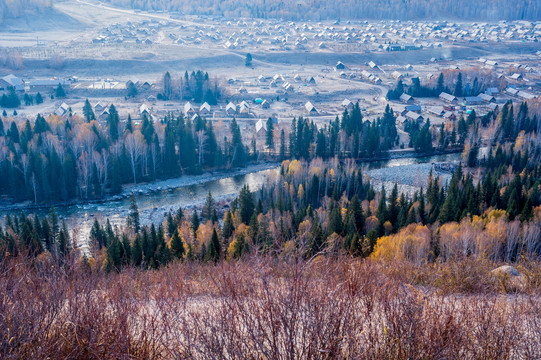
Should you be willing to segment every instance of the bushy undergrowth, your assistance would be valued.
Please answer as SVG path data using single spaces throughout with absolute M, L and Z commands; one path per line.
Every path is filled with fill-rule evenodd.
M 539 263 L 528 263 L 518 266 L 528 278 L 528 285 L 522 293 L 504 294 L 488 272 L 497 264 L 467 260 L 419 266 L 406 262 L 387 263 L 382 261 L 319 257 L 305 262 L 293 256 L 285 259 L 253 257 L 237 261 L 206 264 L 174 262 L 162 269 L 145 271 L 135 268 L 126 268 L 121 273 L 95 271 L 81 262 L 60 268 L 45 261 L 23 262 L 17 259 L 1 264 L 0 291 L 0 358 L 69 359 L 386 359 L 535 359 L 541 356 L 541 300 L 539 296 Z

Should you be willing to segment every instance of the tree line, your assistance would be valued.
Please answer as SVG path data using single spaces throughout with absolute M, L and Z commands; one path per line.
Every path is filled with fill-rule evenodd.
M 438 97 L 443 92 L 451 94 L 457 97 L 476 96 L 482 93 L 483 88 L 479 82 L 478 78 L 474 77 L 472 81 L 464 83 L 462 72 L 458 72 L 456 80 L 452 80 L 446 81 L 443 72 L 438 75 L 437 82 L 434 87 L 430 87 L 430 84 L 422 85 L 418 77 L 412 78 L 412 82 L 411 86 L 405 86 L 402 80 L 399 79 L 394 89 L 389 89 L 386 96 L 390 100 L 399 100 L 402 94 L 407 94 L 413 97 Z
M 4 22 L 5 19 L 14 18 L 18 17 L 22 15 L 27 11 L 42 11 L 46 8 L 52 6 L 53 0 L 24 0 L 14 1 L 4 0 L 0 0 L 0 24 Z
M 181 116 L 169 115 L 158 121 L 154 121 L 145 114 L 140 124 L 135 125 L 130 116 L 125 123 L 121 123 L 115 105 L 110 105 L 105 122 L 98 122 L 90 104 L 87 100 L 83 109 L 83 118 L 70 115 L 61 117 L 52 115 L 47 119 L 39 114 L 32 125 L 29 120 L 22 122 L 0 120 L 0 168 L 3 175 L 0 179 L 0 194 L 9 196 L 15 201 L 31 200 L 36 203 L 50 203 L 80 200 L 100 199 L 108 195 L 120 194 L 123 184 L 177 177 L 183 174 L 195 174 L 207 169 L 224 168 L 244 166 L 250 159 L 250 154 L 243 142 L 240 128 L 234 119 L 228 126 L 218 123 L 221 137 L 217 137 L 212 123 L 199 117 L 192 121 Z
M 309 3 L 289 2 L 274 0 L 239 1 L 227 0 L 207 0 L 196 3 L 183 0 L 170 0 L 157 2 L 149 0 L 107 0 L 112 4 L 118 6 L 146 10 L 175 11 L 190 14 L 221 16 L 228 18 L 275 18 L 293 20 L 308 20 L 319 21 L 327 19 L 385 19 L 400 20 L 423 19 L 449 19 L 478 20 L 527 19 L 536 20 L 541 17 L 541 5 L 535 0 L 521 0 L 517 2 L 506 0 L 471 2 L 463 0 L 454 1 L 448 0 L 434 0 L 428 1 L 416 0 L 410 1 L 392 0 L 362 1 L 346 0 L 330 2 L 326 0 L 317 0 Z
M 192 101 L 196 103 L 201 103 L 206 102 L 210 105 L 216 105 L 219 99 L 221 99 L 224 91 L 217 78 L 210 78 L 208 73 L 198 70 L 197 72 L 193 71 L 189 74 L 187 70 L 184 75 L 177 78 L 175 78 L 168 72 L 165 73 L 162 80 L 162 90 L 157 97 L 161 100 L 182 99 Z

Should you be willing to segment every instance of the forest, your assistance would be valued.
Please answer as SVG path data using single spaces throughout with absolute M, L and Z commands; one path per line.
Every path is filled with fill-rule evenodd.
M 322 0 L 293 2 L 274 0 L 238 1 L 206 0 L 195 2 L 180 0 L 155 1 L 147 0 L 107 0 L 112 4 L 118 6 L 144 10 L 177 11 L 187 14 L 222 16 L 228 18 L 271 18 L 293 20 L 306 20 L 319 21 L 329 19 L 381 19 L 404 20 L 438 19 L 485 20 L 520 20 L 525 19 L 536 20 L 541 17 L 541 4 L 534 0 L 522 0 L 518 1 L 502 0 L 465 1 L 439 0 L 425 1 L 419 0 L 407 1 L 397 0 L 357 1 L 353 0 L 333 1 Z
M 498 139 L 484 158 L 478 160 L 476 151 L 465 152 L 466 166 L 459 165 L 448 184 L 430 173 L 426 189 L 421 188 L 413 194 L 399 193 L 397 185 L 388 194 L 385 188 L 375 189 L 353 159 L 335 156 L 327 160 L 317 156 L 310 160 L 302 154 L 304 135 L 296 142 L 297 136 L 291 136 L 293 159 L 283 161 L 278 175 L 268 179 L 261 189 L 252 192 L 246 185 L 224 214 L 223 221 L 219 221 L 215 202 L 210 192 L 202 210 L 189 213 L 182 209 L 168 215 L 163 224 L 141 226 L 136 202 L 133 197 L 126 229 L 113 229 L 109 222 L 101 225 L 96 219 L 90 235 L 94 258 L 101 266 L 118 270 L 124 266 L 156 268 L 165 265 L 175 258 L 188 261 L 218 262 L 223 259 L 241 258 L 245 254 L 264 254 L 272 256 L 294 251 L 308 258 L 321 254 L 337 253 L 363 257 L 374 256 L 393 257 L 398 252 L 417 263 L 464 256 L 482 256 L 494 261 L 516 262 L 521 258 L 536 258 L 541 250 L 541 148 L 537 140 L 537 123 L 531 120 L 526 103 L 522 104 L 515 117 L 513 104 L 507 103 L 498 116 Z M 0 233 L 0 247 L 7 256 L 50 254 L 58 258 L 69 245 L 69 234 L 61 227 L 53 209 L 51 215 L 40 218 L 6 216 L 6 230 Z M 291 134 L 305 134 L 298 129 L 310 128 L 309 124 L 301 119 L 293 124 Z M 473 118 L 469 127 L 472 132 L 483 125 L 480 118 Z M 459 242 L 453 233 L 476 233 Z M 347 112 L 342 122 L 347 130 Z M 406 243 L 397 247 L 402 238 Z M 57 244 L 54 239 L 65 239 Z
M 73 116 L 59 117 L 52 115 L 46 120 L 39 114 L 33 124 L 27 120 L 20 123 L 0 121 L 0 167 L 4 175 L 0 181 L 0 192 L 18 201 L 29 199 L 36 203 L 47 203 L 62 202 L 72 199 L 100 199 L 107 195 L 120 194 L 123 184 L 175 177 L 185 174 L 194 174 L 209 168 L 236 167 L 243 166 L 248 160 L 249 155 L 243 143 L 240 129 L 234 119 L 229 126 L 217 124 L 219 132 L 223 137 L 217 138 L 212 124 L 199 117 L 193 123 L 182 116 L 167 116 L 155 122 L 144 116 L 141 124 L 135 126 L 130 117 L 122 125 L 114 105 L 110 105 L 108 118 L 101 124 L 97 120 L 88 100 L 83 110 L 84 117 Z
M 87 99 L 81 116 L 69 114 L 61 117 L 51 114 L 47 120 L 39 114 L 34 122 L 9 119 L 6 112 L 0 119 L 0 168 L 5 175 L 0 180 L 0 194 L 17 202 L 29 200 L 37 204 L 45 204 L 102 199 L 120 193 L 123 185 L 178 177 L 184 174 L 198 174 L 205 170 L 242 167 L 250 162 L 271 160 L 302 159 L 309 161 L 315 158 L 326 160 L 335 158 L 341 161 L 347 159 L 362 160 L 387 156 L 389 150 L 407 145 L 420 154 L 430 154 L 435 151 L 464 150 L 466 166 L 477 166 L 476 157 L 479 150 L 481 131 L 494 131 L 497 139 L 518 139 L 521 131 L 527 133 L 536 132 L 539 125 L 536 115 L 531 116 L 525 102 L 515 111 L 512 103 L 507 103 L 499 113 L 491 112 L 479 118 L 473 110 L 467 117 L 437 128 L 432 126 L 429 119 L 421 123 L 408 121 L 403 125 L 410 138 L 409 144 L 400 144 L 396 127 L 396 116 L 388 105 L 382 116 L 373 121 L 364 120 L 358 103 L 319 130 L 311 120 L 301 117 L 292 119 L 290 129 L 275 129 L 271 119 L 267 120 L 267 133 L 263 144 L 257 145 L 254 135 L 243 135 L 235 119 L 228 124 L 220 121 L 215 124 L 200 117 L 191 120 L 181 115 L 171 114 L 160 119 L 150 119 L 146 114 L 137 126 L 130 117 L 122 123 L 115 106 L 111 105 L 106 119 L 98 121 Z M 17 95 L 12 92 L 4 101 L 18 101 Z
M 6 19 L 19 17 L 25 13 L 25 11 L 41 11 L 46 8 L 52 6 L 53 0 L 19 0 L 15 1 L 5 0 L 0 0 L 0 24 Z
M 293 119 L 290 131 L 274 131 L 272 120 L 268 121 L 265 152 L 262 157 L 257 148 L 256 140 L 247 135 L 243 136 L 235 118 L 228 125 L 221 121 L 214 124 L 199 116 L 192 121 L 181 115 L 169 115 L 156 121 L 144 115 L 140 125 L 135 125 L 130 116 L 125 122 L 121 122 L 115 106 L 111 104 L 106 120 L 98 121 L 88 100 L 84 105 L 82 117 L 77 115 L 57 116 L 51 114 L 47 120 L 39 114 L 34 122 L 9 119 L 6 112 L 0 119 L 0 168 L 5 175 L 0 180 L 0 194 L 10 197 L 14 201 L 30 200 L 37 204 L 49 204 L 77 200 L 94 200 L 121 193 L 123 184 L 145 182 L 176 177 L 186 174 L 196 174 L 208 169 L 217 169 L 241 167 L 252 161 L 271 159 L 282 161 L 289 158 L 310 159 L 317 157 L 328 159 L 333 157 L 362 159 L 384 154 L 396 145 L 397 133 L 394 114 L 388 107 L 382 117 L 374 122 L 364 121 L 358 104 L 349 112 L 345 111 L 341 118 L 337 117 L 329 126 L 318 130 L 311 120 L 303 118 Z M 432 151 L 432 138 L 428 139 L 427 124 L 420 133 L 430 144 L 419 150 L 426 152 Z M 16 94 L 12 91 L 5 101 L 19 101 Z
M 464 159 L 447 183 L 431 172 L 427 187 L 409 193 L 375 187 L 357 163 L 342 150 L 356 143 L 347 141 L 337 148 L 330 146 L 334 127 L 344 139 L 366 131 L 387 132 L 393 129 L 380 119 L 378 125 L 350 122 L 356 108 L 320 131 L 304 118 L 294 120 L 288 141 L 279 133 L 291 153 L 260 189 L 243 188 L 223 214 L 210 192 L 203 207 L 169 212 L 159 224 L 141 224 L 137 202 L 133 196 L 125 227 L 95 220 L 88 239 L 89 251 L 76 247 L 74 229 L 69 229 L 53 208 L 45 216 L 7 215 L 0 227 L 0 328 L 0 354 L 7 358 L 123 358 L 128 354 L 135 359 L 188 358 L 192 359 L 265 358 L 333 359 L 338 358 L 454 358 L 458 353 L 470 358 L 508 359 L 537 358 L 541 355 L 540 294 L 541 286 L 541 144 L 537 119 L 527 104 L 506 103 L 500 112 L 485 118 L 472 116 L 460 123 L 466 129 Z M 169 137 L 187 136 L 196 124 L 178 117 L 154 128 L 170 127 Z M 475 150 L 479 129 L 494 129 L 488 154 L 480 159 Z M 52 131 L 66 129 L 65 122 L 38 119 L 31 132 L 49 125 Z M 379 151 L 394 141 L 392 131 L 370 147 L 358 151 Z M 131 125 L 121 137 L 145 131 Z M 438 143 L 447 130 L 431 131 Z M 92 122 L 80 121 L 72 126 L 92 127 Z M 233 126 L 230 130 L 232 138 L 241 136 Z M 512 272 L 495 271 L 513 264 Z M 14 143 L 10 149 L 21 147 L 24 142 Z M 273 147 L 270 137 L 265 145 Z

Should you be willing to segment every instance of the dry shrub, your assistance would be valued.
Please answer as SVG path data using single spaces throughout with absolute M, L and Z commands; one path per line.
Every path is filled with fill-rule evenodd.
M 160 270 L 127 269 L 118 274 L 88 271 L 84 266 L 63 268 L 18 262 L 0 265 L 0 329 L 0 358 L 171 359 L 335 359 L 363 358 L 418 359 L 435 358 L 508 359 L 537 358 L 541 357 L 541 311 L 539 295 L 499 295 L 488 286 L 471 285 L 467 295 L 458 294 L 460 286 L 452 285 L 443 293 L 431 290 L 438 278 L 453 279 L 458 284 L 465 275 L 464 264 L 456 264 L 457 268 L 445 268 L 440 264 L 407 267 L 406 263 L 396 263 L 396 272 L 380 262 L 343 258 L 319 258 L 312 262 L 292 257 L 288 260 L 254 257 L 238 262 L 225 262 L 215 265 L 174 263 Z M 472 285 L 484 274 L 486 264 L 474 271 Z M 423 281 L 426 286 L 410 285 Z M 539 270 L 531 265 L 532 273 Z

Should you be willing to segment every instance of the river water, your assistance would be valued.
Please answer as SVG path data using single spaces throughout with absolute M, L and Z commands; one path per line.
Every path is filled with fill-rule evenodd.
M 168 211 L 176 212 L 179 207 L 188 208 L 203 204 L 207 195 L 210 191 L 218 204 L 232 201 L 246 183 L 252 191 L 260 189 L 266 178 L 278 171 L 279 167 L 269 169 L 254 171 L 254 172 L 205 181 L 203 176 L 200 182 L 175 188 L 170 188 L 149 192 L 134 192 L 139 210 L 142 224 L 161 223 Z M 363 167 L 364 173 L 369 175 L 374 186 L 384 185 L 386 189 L 390 190 L 395 182 L 399 183 L 400 190 L 410 193 L 424 184 L 433 162 L 448 162 L 460 160 L 460 154 L 449 154 L 428 157 L 414 158 L 403 158 L 366 163 Z M 119 200 L 96 204 L 85 204 L 66 206 L 56 208 L 59 217 L 65 219 L 69 227 L 73 232 L 73 238 L 78 240 L 78 246 L 86 251 L 88 235 L 95 218 L 104 223 L 108 218 L 112 225 L 120 228 L 125 226 L 125 219 L 129 212 L 130 198 L 123 198 Z M 0 210 L 0 217 L 4 217 L 7 212 Z M 42 210 L 34 212 L 41 215 L 48 211 Z M 444 178 L 449 175 L 441 174 Z

